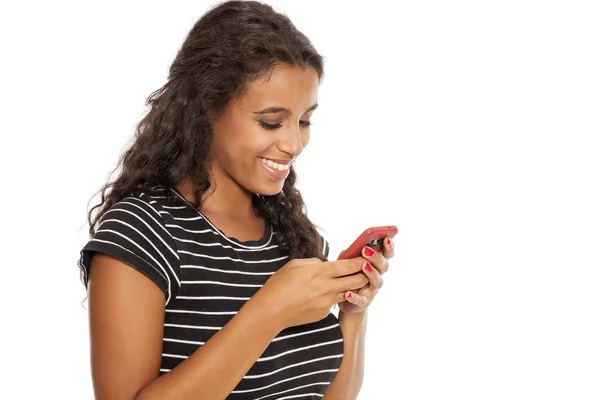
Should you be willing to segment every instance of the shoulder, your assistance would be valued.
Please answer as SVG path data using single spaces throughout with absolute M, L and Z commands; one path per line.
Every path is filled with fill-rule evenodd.
M 186 200 L 176 189 L 162 186 L 157 186 L 150 189 L 139 189 L 133 192 L 126 200 L 131 201 L 132 197 L 138 201 L 142 201 L 155 210 L 156 214 L 160 216 L 169 230 L 174 227 L 185 225 L 187 221 L 195 220 L 199 216 L 198 212 L 193 205 Z
M 156 222 L 163 226 L 165 231 L 170 231 L 170 228 L 184 220 L 191 215 L 197 214 L 191 205 L 176 192 L 167 187 L 161 186 L 156 186 L 149 189 L 144 189 L 140 188 L 136 189 L 116 203 L 105 213 L 99 222 L 102 223 L 104 219 L 110 216 L 115 217 L 118 213 L 120 217 L 126 217 L 127 214 L 137 217 L 137 219 L 149 222 Z
M 170 235 L 169 231 L 166 229 L 164 216 L 166 213 L 163 206 L 164 202 L 160 202 L 161 192 L 146 190 L 136 190 L 112 205 L 101 217 L 96 228 L 96 235 L 110 229 L 125 230 L 129 229 L 131 233 L 135 232 L 140 233 L 150 231 L 155 234 L 146 238 L 152 239 L 156 236 L 161 237 Z
M 163 206 L 159 201 L 161 197 L 160 192 L 153 190 L 136 190 L 113 205 L 102 215 L 96 227 L 94 236 L 87 243 L 81 251 L 79 265 L 83 272 L 84 281 L 86 285 L 91 265 L 92 255 L 97 252 L 109 255 L 122 261 L 151 278 L 164 292 L 168 301 L 180 285 L 179 255 L 177 251 L 177 245 L 165 222 Z

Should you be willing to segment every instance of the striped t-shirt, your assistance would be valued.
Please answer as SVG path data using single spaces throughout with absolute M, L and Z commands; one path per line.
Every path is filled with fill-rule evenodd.
M 151 191 L 138 190 L 114 205 L 102 216 L 96 233 L 81 251 L 79 266 L 83 269 L 86 287 L 92 252 L 97 251 L 116 257 L 150 278 L 165 294 L 166 301 L 162 356 L 160 374 L 168 373 L 207 341 L 234 316 L 247 300 L 259 290 L 269 277 L 288 262 L 289 258 L 275 242 L 273 229 L 266 223 L 263 237 L 256 241 L 241 241 L 228 237 L 196 209 L 191 209 L 183 196 L 174 188 L 156 188 Z M 227 399 L 317 399 L 321 397 L 339 369 L 343 354 L 343 341 L 337 318 L 332 313 L 319 322 L 284 329 L 271 343 Z

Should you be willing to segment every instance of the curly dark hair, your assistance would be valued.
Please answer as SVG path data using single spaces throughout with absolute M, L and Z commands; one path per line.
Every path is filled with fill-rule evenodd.
M 116 203 L 137 189 L 150 189 L 157 186 L 172 187 L 186 179 L 194 183 L 195 206 L 199 207 L 202 194 L 209 189 L 208 171 L 210 159 L 211 121 L 222 114 L 231 101 L 244 94 L 250 82 L 269 76 L 276 65 L 284 65 L 315 68 L 321 82 L 323 75 L 323 57 L 317 53 L 308 38 L 295 27 L 288 17 L 275 11 L 271 6 L 253 1 L 226 1 L 213 7 L 195 23 L 171 65 L 167 82 L 145 100 L 149 110 L 137 126 L 133 143 L 121 156 L 115 171 L 121 169 L 114 182 L 107 182 L 96 194 L 101 193 L 101 202 L 88 211 L 89 233 L 92 237 L 102 216 Z M 281 192 L 272 196 L 254 196 L 253 205 L 258 215 L 268 222 L 278 234 L 274 238 L 292 258 L 318 257 L 322 259 L 322 240 L 314 224 L 309 220 L 301 194 L 295 186 L 296 174 L 292 167 Z

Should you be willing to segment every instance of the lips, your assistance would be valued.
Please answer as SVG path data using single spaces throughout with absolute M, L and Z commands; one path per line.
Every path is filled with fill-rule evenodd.
M 260 157 L 260 161 L 268 175 L 275 180 L 281 180 L 285 179 L 288 175 L 292 160 L 271 159 Z
M 261 157 L 261 159 L 270 160 L 279 164 L 281 164 L 285 165 L 289 164 L 294 160 L 283 160 L 279 159 L 265 158 Z
M 291 164 L 291 160 L 283 160 L 269 159 L 261 157 L 260 160 L 261 158 L 262 163 L 275 170 L 277 170 L 281 171 L 289 169 L 289 168 Z

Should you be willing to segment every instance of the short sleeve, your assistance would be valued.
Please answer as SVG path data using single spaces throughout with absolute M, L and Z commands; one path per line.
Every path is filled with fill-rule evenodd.
M 138 197 L 127 197 L 116 203 L 101 217 L 95 234 L 87 243 L 80 252 L 79 266 L 83 272 L 83 280 L 87 289 L 91 259 L 94 252 L 100 252 L 114 257 L 126 263 L 153 281 L 165 295 L 167 304 L 175 296 L 181 284 L 180 264 L 175 241 L 166 227 L 163 219 L 158 210 L 146 201 Z

